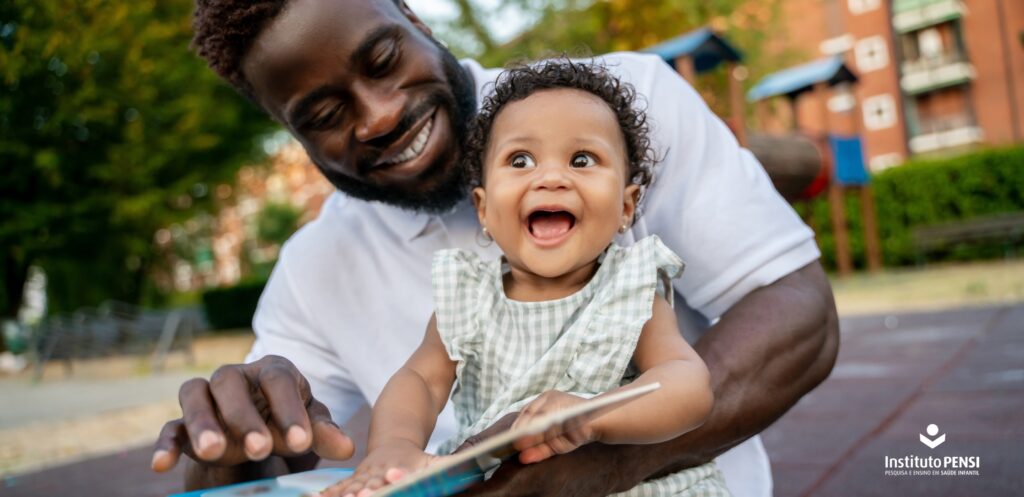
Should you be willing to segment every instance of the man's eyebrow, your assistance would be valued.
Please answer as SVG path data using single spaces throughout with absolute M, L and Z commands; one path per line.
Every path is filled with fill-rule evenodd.
M 309 120 L 309 112 L 310 108 L 326 96 L 335 92 L 337 88 L 329 85 L 325 85 L 317 88 L 303 96 L 292 108 L 288 113 L 288 121 L 294 129 L 298 129 Z
M 401 27 L 397 24 L 383 24 L 373 29 L 365 36 L 356 49 L 352 52 L 349 62 L 353 68 L 363 66 L 365 62 L 371 58 L 373 50 L 378 43 L 387 38 L 396 38 L 400 36 L 401 32 Z
M 361 67 L 372 55 L 373 49 L 383 40 L 400 36 L 401 28 L 398 24 L 384 24 L 375 28 L 368 33 L 352 53 L 349 60 L 350 67 Z M 292 108 L 287 114 L 289 123 L 296 129 L 302 126 L 308 118 L 309 109 L 324 97 L 338 90 L 335 86 L 321 86 L 303 96 Z

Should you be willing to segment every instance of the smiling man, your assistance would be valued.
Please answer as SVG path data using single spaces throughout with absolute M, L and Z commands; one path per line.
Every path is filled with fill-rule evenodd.
M 420 343 L 432 309 L 430 263 L 434 251 L 454 247 L 474 250 L 486 258 L 498 257 L 497 246 L 485 244 L 468 196 L 466 175 L 460 156 L 468 125 L 499 71 L 454 58 L 405 4 L 384 0 L 198 0 L 194 23 L 196 49 L 215 71 L 291 131 L 320 170 L 338 189 L 319 214 L 284 246 L 253 321 L 257 339 L 246 364 L 223 366 L 208 379 L 192 379 L 179 390 L 184 417 L 167 423 L 158 440 L 152 467 L 163 472 L 188 454 L 187 487 L 198 488 L 311 468 L 320 458 L 343 459 L 352 456 L 353 442 L 336 427 L 364 405 L 375 402 L 385 383 Z M 679 76 L 655 56 L 623 53 L 596 58 L 615 75 L 634 86 L 646 105 L 659 162 L 636 223 L 619 239 L 623 245 L 655 233 L 687 262 L 687 273 L 675 283 L 677 313 L 684 333 L 708 365 L 717 402 L 707 423 L 680 438 L 656 445 L 614 447 L 595 444 L 532 466 L 505 463 L 488 482 L 470 491 L 476 495 L 602 495 L 631 488 L 641 481 L 716 459 L 736 496 L 769 496 L 771 479 L 766 455 L 757 435 L 829 374 L 837 354 L 838 326 L 831 291 L 820 265 L 812 233 L 773 189 L 763 169 Z M 438 420 L 433 441 L 451 436 L 455 423 L 449 406 Z

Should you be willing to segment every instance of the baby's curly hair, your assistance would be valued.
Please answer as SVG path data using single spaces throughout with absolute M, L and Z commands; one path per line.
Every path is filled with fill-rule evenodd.
M 503 107 L 511 102 L 522 100 L 541 90 L 565 88 L 585 91 L 602 99 L 610 108 L 616 117 L 625 141 L 628 172 L 627 184 L 635 184 L 644 189 L 651 183 L 653 166 L 657 161 L 650 140 L 646 113 L 634 107 L 638 97 L 632 85 L 623 82 L 609 72 L 606 67 L 592 62 L 573 61 L 565 57 L 545 60 L 534 64 L 519 64 L 508 69 L 500 75 L 495 83 L 493 94 L 485 99 L 472 127 L 465 148 L 465 160 L 472 187 L 481 186 L 483 181 L 484 157 L 494 120 Z

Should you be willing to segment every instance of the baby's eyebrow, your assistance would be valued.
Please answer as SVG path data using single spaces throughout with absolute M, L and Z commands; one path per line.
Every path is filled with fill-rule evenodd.
M 495 149 L 506 148 L 512 146 L 526 146 L 539 144 L 542 140 L 534 136 L 522 135 L 514 135 L 509 138 L 496 140 L 493 142 Z
M 612 148 L 612 144 L 605 140 L 600 138 L 582 137 L 575 137 L 573 140 L 574 144 L 581 146 L 596 146 L 604 148 Z

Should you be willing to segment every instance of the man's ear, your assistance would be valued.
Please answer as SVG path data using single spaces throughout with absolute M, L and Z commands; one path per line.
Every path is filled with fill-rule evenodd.
M 631 184 L 626 187 L 623 195 L 624 199 L 623 212 L 623 222 L 627 225 L 631 227 L 635 219 L 636 210 L 640 195 L 640 186 L 635 184 Z
M 414 26 L 428 36 L 432 36 L 432 31 L 410 8 L 404 0 L 399 5 L 401 12 L 411 21 Z
M 486 191 L 481 187 L 474 187 L 471 193 L 472 200 L 477 212 L 479 222 L 481 226 L 485 225 L 484 221 L 486 212 Z

